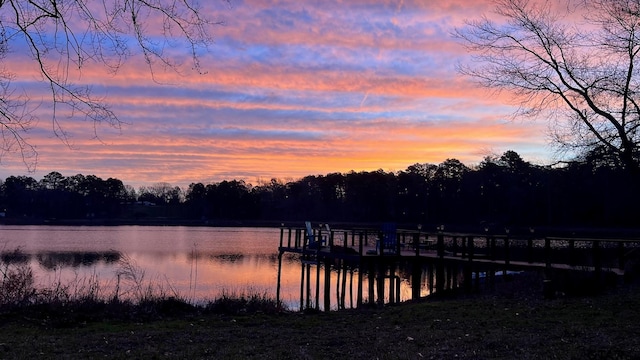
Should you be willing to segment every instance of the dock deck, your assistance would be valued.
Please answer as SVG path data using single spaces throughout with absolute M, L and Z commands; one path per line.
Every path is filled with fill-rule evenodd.
M 385 281 L 389 286 L 388 300 L 392 302 L 396 289 L 392 279 L 400 281 L 395 272 L 401 264 L 410 264 L 412 298 L 420 297 L 420 288 L 416 285 L 424 281 L 424 273 L 420 270 L 426 266 L 434 268 L 433 290 L 437 292 L 462 285 L 469 290 L 473 278 L 478 279 L 482 273 L 529 271 L 543 271 L 550 278 L 552 273 L 563 271 L 576 271 L 592 273 L 599 279 L 604 272 L 621 276 L 625 274 L 630 259 L 640 255 L 640 239 L 601 239 L 545 237 L 537 238 L 533 233 L 529 236 L 515 236 L 508 234 L 479 234 L 413 231 L 400 229 L 396 230 L 393 244 L 382 240 L 383 234 L 378 229 L 313 229 L 313 238 L 323 240 L 313 244 L 308 243 L 307 228 L 282 228 L 280 237 L 279 258 L 286 253 L 298 254 L 303 267 L 317 265 L 316 276 L 320 276 L 319 270 L 322 265 L 328 273 L 333 265 L 356 268 L 362 275 L 359 280 L 368 272 L 370 302 L 374 301 L 372 292 L 385 293 L 381 285 L 370 284 L 376 281 Z M 329 290 L 329 275 L 325 275 L 325 290 Z M 358 305 L 363 304 L 360 295 L 362 291 L 360 283 Z M 453 269 L 461 274 L 461 279 L 457 279 Z M 305 276 L 309 282 L 310 272 Z M 330 304 L 325 298 L 325 306 Z

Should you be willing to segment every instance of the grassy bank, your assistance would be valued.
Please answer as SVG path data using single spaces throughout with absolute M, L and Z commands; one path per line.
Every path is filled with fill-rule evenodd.
M 144 359 L 152 358 L 273 359 L 631 359 L 640 357 L 640 291 L 637 286 L 627 285 L 604 289 L 599 295 L 588 297 L 568 297 L 558 293 L 558 299 L 543 300 L 541 277 L 537 274 L 522 274 L 514 278 L 497 280 L 495 286 L 477 294 L 437 298 L 418 303 L 326 313 L 295 313 L 279 311 L 274 301 L 261 294 L 226 294 L 219 299 L 196 306 L 149 281 L 143 271 L 124 259 L 119 269 L 117 291 L 103 292 L 94 278 L 68 284 L 59 283 L 43 289 L 35 287 L 33 275 L 22 253 L 17 251 L 3 253 L 0 271 L 0 359 L 48 358 L 55 359 L 101 358 Z
M 236 313 L 232 315 L 170 306 L 165 311 L 127 316 L 79 316 L 62 310 L 36 309 L 5 312 L 0 315 L 0 358 L 200 358 L 233 359 L 255 358 L 268 359 L 333 359 L 340 358 L 363 359 L 454 359 L 628 359 L 640 357 L 640 295 L 635 288 L 622 287 L 597 297 L 543 300 L 538 288 L 519 292 L 501 291 L 470 297 L 437 300 L 389 307 L 327 313 Z

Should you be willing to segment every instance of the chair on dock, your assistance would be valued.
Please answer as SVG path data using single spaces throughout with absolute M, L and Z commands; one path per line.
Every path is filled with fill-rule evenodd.
M 398 254 L 398 242 L 397 231 L 395 223 L 384 223 L 381 230 L 380 237 L 376 243 L 376 252 L 381 255 L 386 254 L 390 254 L 394 255 Z
M 320 248 L 324 246 L 326 246 L 326 237 L 315 234 L 310 221 L 305 221 L 306 232 L 307 246 L 309 248 Z

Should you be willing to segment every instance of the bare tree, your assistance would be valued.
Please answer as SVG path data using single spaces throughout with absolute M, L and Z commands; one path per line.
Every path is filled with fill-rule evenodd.
M 181 46 L 189 53 L 193 69 L 201 73 L 199 58 L 212 42 L 212 27 L 221 23 L 209 18 L 209 14 L 193 0 L 0 0 L 0 137 L 0 159 L 8 153 L 18 152 L 29 169 L 33 170 L 37 162 L 36 147 L 25 137 L 36 118 L 35 111 L 44 101 L 52 105 L 51 117 L 53 133 L 68 145 L 68 139 L 60 120 L 64 117 L 88 120 L 92 123 L 94 132 L 101 123 L 119 129 L 123 123 L 104 100 L 94 95 L 89 86 L 76 84 L 71 80 L 80 78 L 83 68 L 96 65 L 115 75 L 129 56 L 140 56 L 144 59 L 154 80 L 156 71 L 169 69 L 179 72 L 180 66 L 169 50 Z M 41 75 L 40 81 L 48 88 L 49 100 L 34 99 L 22 88 L 12 85 L 16 75 L 6 68 L 7 59 L 14 54 L 27 54 L 30 60 L 29 65 Z
M 456 34 L 474 54 L 473 64 L 460 67 L 462 73 L 474 76 L 483 86 L 512 93 L 520 106 L 516 114 L 553 120 L 551 127 L 553 138 L 560 148 L 589 152 L 595 149 L 604 150 L 618 158 L 624 167 L 635 172 L 639 170 L 640 118 L 640 75 L 636 67 L 640 48 L 640 0 L 567 0 L 563 1 L 494 0 L 495 14 L 467 22 L 467 26 L 456 30 Z

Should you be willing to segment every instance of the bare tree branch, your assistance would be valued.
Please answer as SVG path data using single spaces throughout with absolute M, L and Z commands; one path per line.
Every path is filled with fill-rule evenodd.
M 52 132 L 66 144 L 70 146 L 69 134 L 65 131 L 64 122 L 70 119 L 89 120 L 93 125 L 94 137 L 99 138 L 98 133 L 100 126 L 104 125 L 120 129 L 125 122 L 119 118 L 104 99 L 95 96 L 89 86 L 76 84 L 72 79 L 80 79 L 84 68 L 89 65 L 99 65 L 111 74 L 116 74 L 127 59 L 139 53 L 146 63 L 151 77 L 156 82 L 160 82 L 155 73 L 159 67 L 179 73 L 181 65 L 167 49 L 183 47 L 191 58 L 192 69 L 200 74 L 204 73 L 199 57 L 208 50 L 213 41 L 213 28 L 222 22 L 209 19 L 196 0 L 109 0 L 95 1 L 73 0 L 69 1 L 51 0 L 2 0 L 0 4 L 0 134 L 0 163 L 3 155 L 18 152 L 29 170 L 34 170 L 37 163 L 36 147 L 26 137 L 35 119 L 34 111 L 37 107 L 27 95 L 12 86 L 13 74 L 5 69 L 4 65 L 13 47 L 27 49 L 32 65 L 41 76 L 41 80 L 49 90 L 50 98 L 41 102 L 51 106 Z
M 564 128 L 555 123 L 552 131 L 557 144 L 562 148 L 575 148 L 587 151 L 603 146 L 618 156 L 624 166 L 637 171 L 640 167 L 639 131 L 640 123 L 640 77 L 635 66 L 640 50 L 640 0 L 584 0 L 574 5 L 568 0 L 564 9 L 553 1 L 494 0 L 495 12 L 502 20 L 491 20 L 487 17 L 467 22 L 467 26 L 456 30 L 455 34 L 472 52 L 474 61 L 469 66 L 460 66 L 460 71 L 475 78 L 483 86 L 511 93 L 521 106 L 516 114 L 537 118 L 544 117 L 554 119 L 563 118 L 572 125 Z

